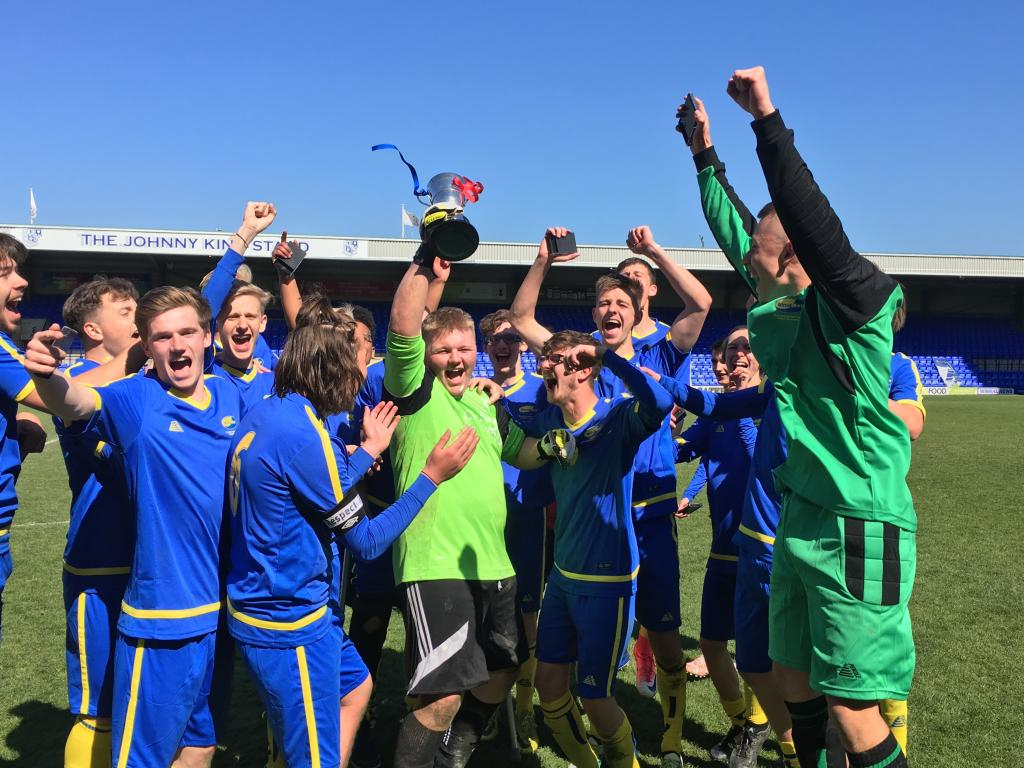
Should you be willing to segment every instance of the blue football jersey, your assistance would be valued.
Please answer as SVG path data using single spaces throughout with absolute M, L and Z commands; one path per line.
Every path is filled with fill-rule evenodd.
M 75 429 L 95 430 L 101 439 L 115 446 L 123 456 L 125 476 L 136 519 L 136 546 L 118 629 L 128 636 L 146 639 L 183 639 L 215 630 L 220 606 L 219 551 L 224 504 L 224 481 L 229 446 L 243 410 L 238 389 L 218 376 L 206 375 L 204 394 L 187 398 L 154 376 L 137 374 L 94 389 L 98 408 L 92 418 Z
M 616 373 L 630 382 L 635 398 L 599 398 L 592 411 L 575 424 L 566 424 L 560 409 L 548 408 L 526 428 L 527 434 L 538 437 L 553 428 L 567 428 L 575 435 L 579 458 L 574 466 L 567 468 L 552 463 L 550 471 L 558 511 L 556 516 L 554 566 L 551 577 L 568 593 L 598 595 L 628 595 L 635 591 L 639 557 L 632 513 L 634 455 L 643 442 L 659 430 L 671 406 L 671 397 L 660 387 L 613 352 L 604 353 L 604 371 Z
M 734 570 L 737 559 L 737 548 L 733 540 L 740 524 L 757 432 L 754 422 L 750 418 L 727 421 L 715 421 L 705 418 L 699 418 L 677 438 L 679 460 L 688 462 L 700 457 L 706 469 L 707 494 L 712 524 L 712 539 L 708 565 L 717 569 Z
M 642 443 L 637 452 L 634 463 L 633 511 L 636 521 L 672 515 L 677 510 L 676 491 L 675 448 L 667 416 L 661 428 Z M 667 336 L 653 344 L 634 347 L 634 355 L 628 362 L 636 367 L 646 367 L 664 376 L 680 380 L 687 370 L 689 355 L 677 349 Z M 600 397 L 613 398 L 629 393 L 623 381 L 609 370 L 602 369 L 595 390 Z
M 344 477 L 361 477 L 373 460 L 362 448 L 349 456 L 343 442 L 331 436 L 307 399 L 292 392 L 284 397 L 269 397 L 244 417 L 233 442 L 227 495 L 231 529 L 231 564 L 227 579 L 230 633 L 243 642 L 274 647 L 291 647 L 315 640 L 328 630 L 333 616 L 330 603 L 333 576 L 331 534 L 341 535 L 345 543 L 358 549 L 366 545 L 367 531 L 372 531 L 370 546 L 378 554 L 401 532 L 436 487 L 422 475 L 390 510 L 400 522 L 384 531 L 383 520 L 371 521 L 359 495 L 344 484 Z
M 774 387 L 769 380 L 763 381 L 758 387 L 720 394 L 700 390 L 675 382 L 662 380 L 663 385 L 672 393 L 678 403 L 692 413 L 709 420 L 721 422 L 747 418 L 760 419 L 751 460 L 751 467 L 746 484 L 739 525 L 733 540 L 738 547 L 758 555 L 772 555 L 781 507 L 781 495 L 775 485 L 774 470 L 786 460 L 787 452 L 786 435 L 777 406 Z
M 260 370 L 255 360 L 251 361 L 247 371 L 242 371 L 226 364 L 218 359 L 214 364 L 212 372 L 228 381 L 238 389 L 244 406 L 243 414 L 272 393 L 274 384 L 274 374 Z
M 63 559 L 65 571 L 81 577 L 129 574 L 135 544 L 135 518 L 125 479 L 121 453 L 100 438 L 95 430 L 82 431 L 66 429 L 62 421 L 56 416 L 53 420 L 67 471 L 71 497 L 70 519 Z M 64 375 L 74 378 L 101 365 L 93 360 L 84 359 L 64 369 Z
M 34 391 L 35 386 L 22 364 L 22 356 L 8 336 L 0 331 L 0 590 L 4 586 L 13 568 L 10 552 L 10 529 L 18 504 L 15 486 L 21 467 L 20 449 L 18 444 L 16 417 L 19 403 Z

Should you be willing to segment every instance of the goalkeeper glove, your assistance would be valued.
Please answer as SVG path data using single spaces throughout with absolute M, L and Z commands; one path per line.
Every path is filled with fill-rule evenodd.
M 572 432 L 566 429 L 554 429 L 547 432 L 538 443 L 538 452 L 541 458 L 546 461 L 556 460 L 563 469 L 574 465 L 578 457 L 576 442 Z

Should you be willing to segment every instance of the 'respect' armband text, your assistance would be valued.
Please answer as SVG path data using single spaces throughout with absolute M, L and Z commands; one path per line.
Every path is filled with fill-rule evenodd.
M 341 533 L 348 531 L 366 517 L 367 512 L 362 498 L 354 486 L 345 495 L 340 503 L 325 514 L 324 523 L 328 529 Z

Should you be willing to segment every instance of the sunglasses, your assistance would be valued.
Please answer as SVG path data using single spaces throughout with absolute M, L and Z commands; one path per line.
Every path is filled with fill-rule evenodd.
M 553 353 L 548 355 L 540 355 L 537 359 L 539 363 L 548 362 L 553 367 L 566 362 L 566 355 L 559 353 Z
M 500 334 L 489 335 L 485 337 L 485 343 L 490 344 L 496 344 L 502 342 L 509 344 L 517 344 L 522 342 L 522 338 L 519 334 L 511 333 L 502 333 Z

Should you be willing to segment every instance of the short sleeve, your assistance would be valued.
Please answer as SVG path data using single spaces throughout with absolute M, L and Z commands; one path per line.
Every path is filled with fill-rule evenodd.
M 22 357 L 16 348 L 5 339 L 0 338 L 0 389 L 11 399 L 20 402 L 30 395 L 35 389 L 34 383 L 22 363 Z
M 912 405 L 924 412 L 923 397 L 924 391 L 919 372 L 913 360 L 900 354 L 894 354 L 891 359 L 891 370 L 889 398 L 894 401 Z
M 152 388 L 144 376 L 136 374 L 100 387 L 89 388 L 96 400 L 96 411 L 83 429 L 89 430 L 94 429 L 102 439 L 124 449 L 132 443 L 140 432 L 140 427 L 148 411 L 147 402 Z

